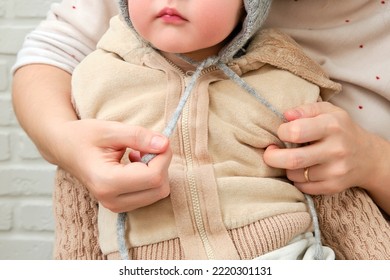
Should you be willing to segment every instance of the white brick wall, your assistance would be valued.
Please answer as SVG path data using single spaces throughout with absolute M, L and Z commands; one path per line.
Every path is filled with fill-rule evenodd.
M 55 167 L 48 164 L 42 159 L 32 143 L 19 126 L 12 109 L 11 98 L 11 80 L 10 69 L 15 60 L 16 52 L 20 48 L 26 34 L 37 25 L 40 20 L 44 17 L 52 2 L 57 2 L 61 0 L 0 0 L 0 259 L 51 259 L 52 253 L 54 232 L 51 197 L 52 193 Z

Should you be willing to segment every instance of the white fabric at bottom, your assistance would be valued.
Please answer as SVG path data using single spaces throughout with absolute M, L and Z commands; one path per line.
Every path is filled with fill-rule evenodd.
M 315 239 L 312 233 L 306 233 L 296 237 L 287 245 L 283 247 L 255 258 L 255 260 L 314 260 L 315 252 Z M 329 247 L 323 246 L 323 260 L 335 260 L 335 254 L 333 250 Z

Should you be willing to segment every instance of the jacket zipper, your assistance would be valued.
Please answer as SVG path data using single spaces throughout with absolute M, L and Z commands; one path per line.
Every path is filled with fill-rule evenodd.
M 198 189 L 193 169 L 193 160 L 191 150 L 189 127 L 189 119 L 190 103 L 188 99 L 183 110 L 181 118 L 182 130 L 181 128 L 184 151 L 184 158 L 186 163 L 187 169 L 187 181 L 189 185 L 190 196 L 191 200 L 192 211 L 194 216 L 196 228 L 198 232 L 206 254 L 207 258 L 211 260 L 215 260 L 215 255 L 207 235 L 201 211 L 199 195 L 198 194 Z M 183 77 L 184 83 L 184 88 L 186 88 L 188 83 L 191 78 L 191 75 L 189 75 L 176 65 L 174 63 L 167 59 L 168 63 L 181 74 L 181 77 Z M 205 74 L 210 73 L 218 68 L 214 66 L 203 70 L 201 76 Z
M 186 163 L 187 169 L 187 175 L 189 187 L 192 208 L 196 226 L 207 257 L 207 258 L 212 260 L 216 258 L 215 257 L 213 250 L 208 238 L 207 233 L 205 229 L 201 211 L 200 202 L 198 194 L 198 190 L 193 169 L 193 160 L 191 150 L 190 138 L 189 127 L 189 116 L 190 106 L 188 101 L 182 113 L 182 132 L 184 151 L 184 155 Z M 185 86 L 189 78 L 187 75 L 185 78 Z

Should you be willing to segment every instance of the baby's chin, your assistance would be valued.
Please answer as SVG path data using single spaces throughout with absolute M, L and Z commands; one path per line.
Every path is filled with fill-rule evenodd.
M 174 45 L 167 44 L 163 45 L 157 45 L 159 46 L 153 45 L 153 47 L 165 53 L 180 54 L 184 54 L 196 52 L 197 50 L 192 47 L 192 48 L 190 47 L 180 46 L 176 44 Z
M 215 55 L 218 55 L 218 52 L 214 50 L 208 49 L 200 49 L 195 50 L 190 48 L 175 48 L 171 47 L 173 48 L 166 48 L 160 49 L 162 48 L 157 48 L 161 52 L 165 54 L 171 54 L 182 55 L 189 58 L 194 61 L 201 61 Z

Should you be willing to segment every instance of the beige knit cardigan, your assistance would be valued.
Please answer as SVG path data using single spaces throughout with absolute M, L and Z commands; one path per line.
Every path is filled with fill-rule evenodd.
M 324 245 L 330 246 L 336 252 L 336 259 L 365 260 L 371 260 L 390 259 L 390 225 L 373 201 L 364 190 L 356 187 L 331 196 L 315 196 L 314 200 L 317 208 L 322 236 Z M 56 221 L 56 241 L 54 255 L 54 259 L 106 259 L 101 252 L 98 242 L 97 217 L 98 203 L 78 180 L 68 173 L 59 168 L 56 179 L 56 188 L 54 194 L 54 201 Z M 150 257 L 143 247 L 132 248 L 132 257 L 142 259 Z M 183 259 L 182 251 L 172 252 L 172 259 Z

